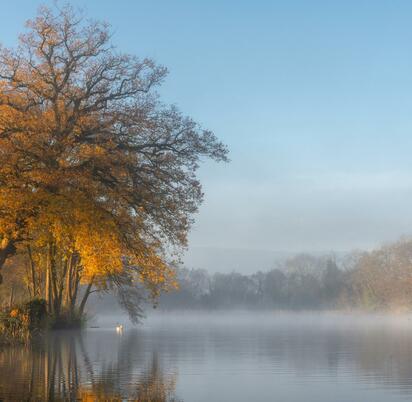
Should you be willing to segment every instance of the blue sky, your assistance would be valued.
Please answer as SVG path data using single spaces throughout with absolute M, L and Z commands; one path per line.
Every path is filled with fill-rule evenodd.
M 412 23 L 412 2 L 408 1 L 219 1 L 173 1 L 77 0 L 70 3 L 83 7 L 90 17 L 108 20 L 114 31 L 113 43 L 126 52 L 150 57 L 169 68 L 170 75 L 160 91 L 165 101 L 177 104 L 181 110 L 215 132 L 230 148 L 232 162 L 228 165 L 205 163 L 200 172 L 206 197 L 190 237 L 188 264 L 223 269 L 252 270 L 268 266 L 275 251 L 324 251 L 371 247 L 412 233 Z M 6 45 L 14 45 L 26 19 L 33 16 L 40 1 L 17 0 L 1 4 L 0 42 Z M 223 249 L 231 253 L 225 266 L 216 257 Z M 243 257 L 249 251 L 250 259 Z

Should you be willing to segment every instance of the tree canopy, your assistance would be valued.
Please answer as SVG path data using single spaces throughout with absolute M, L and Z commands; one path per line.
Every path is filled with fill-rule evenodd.
M 36 255 L 29 258 L 42 266 L 50 280 L 63 273 L 60 283 L 71 270 L 81 277 L 81 282 L 105 287 L 109 279 L 124 275 L 126 267 L 133 267 L 133 277 L 155 292 L 174 274 L 165 258 L 166 250 L 177 250 L 186 245 L 187 234 L 202 197 L 201 186 L 195 174 L 202 157 L 227 161 L 227 148 L 209 131 L 203 129 L 191 119 L 182 115 L 176 107 L 163 105 L 155 89 L 166 77 L 166 69 L 152 61 L 119 52 L 111 43 L 110 27 L 105 23 L 88 21 L 68 6 L 61 9 L 40 8 L 37 17 L 27 22 L 27 30 L 19 39 L 19 46 L 13 49 L 0 48 L 0 267 L 19 250 L 28 248 Z M 62 284 L 62 292 L 69 292 L 69 285 Z M 52 299 L 64 296 L 57 289 Z

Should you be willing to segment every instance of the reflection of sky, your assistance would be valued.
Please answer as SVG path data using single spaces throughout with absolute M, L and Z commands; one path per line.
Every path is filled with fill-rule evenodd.
M 60 331 L 51 335 L 41 347 L 4 347 L 0 351 L 0 400 L 27 400 L 30 393 L 34 399 L 43 401 L 48 377 L 50 387 L 54 387 L 56 398 L 63 392 L 82 392 L 101 396 L 99 400 L 114 400 L 165 401 L 170 399 L 153 397 L 166 393 L 177 397 L 173 400 L 205 402 L 214 401 L 273 401 L 344 402 L 351 401 L 374 402 L 392 402 L 404 400 L 412 395 L 412 322 L 405 316 L 327 314 L 237 313 L 223 312 L 152 316 L 138 330 L 127 327 L 120 337 L 113 329 L 120 316 L 111 317 L 112 326 L 75 333 Z M 137 398 L 147 393 L 151 398 Z
M 140 1 L 76 0 L 71 3 L 85 6 L 91 15 L 111 22 L 115 31 L 114 42 L 127 51 L 151 57 L 170 68 L 170 75 L 162 90 L 165 100 L 179 104 L 181 109 L 218 134 L 231 149 L 231 164 L 227 166 L 206 164 L 201 171 L 206 197 L 191 236 L 192 254 L 198 247 L 279 250 L 283 251 L 345 249 L 370 246 L 411 233 L 412 217 L 410 211 L 412 184 L 412 121 L 410 115 L 412 100 L 411 1 L 359 1 L 332 2 L 324 1 L 224 1 Z M 2 3 L 3 18 L 0 27 L 0 38 L 7 44 L 12 44 L 25 19 L 33 14 L 37 0 Z

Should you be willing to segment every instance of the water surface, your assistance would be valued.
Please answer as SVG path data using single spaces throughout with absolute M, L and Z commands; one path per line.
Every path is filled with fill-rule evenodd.
M 333 401 L 388 402 L 412 399 L 412 322 L 408 316 L 354 316 L 342 314 L 257 314 L 243 313 L 203 314 L 152 316 L 143 325 L 136 328 L 126 327 L 122 335 L 115 332 L 113 320 L 100 321 L 99 328 L 76 332 L 59 332 L 51 334 L 44 341 L 29 347 L 17 346 L 0 349 L 0 400 L 12 401 L 35 400 L 88 400 L 187 401 L 284 401 L 329 402 Z

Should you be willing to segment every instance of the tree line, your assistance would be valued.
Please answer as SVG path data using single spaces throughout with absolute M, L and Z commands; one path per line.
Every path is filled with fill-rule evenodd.
M 349 309 L 392 310 L 409 309 L 412 305 L 412 240 L 404 239 L 368 252 L 357 251 L 338 257 L 331 255 L 318 256 L 307 254 L 299 254 L 280 263 L 275 268 L 265 272 L 260 271 L 250 275 L 246 275 L 235 272 L 210 274 L 205 270 L 181 268 L 177 275 L 180 289 L 163 295 L 160 299 L 160 308 L 165 309 L 183 309 L 268 308 L 297 310 L 310 309 Z

